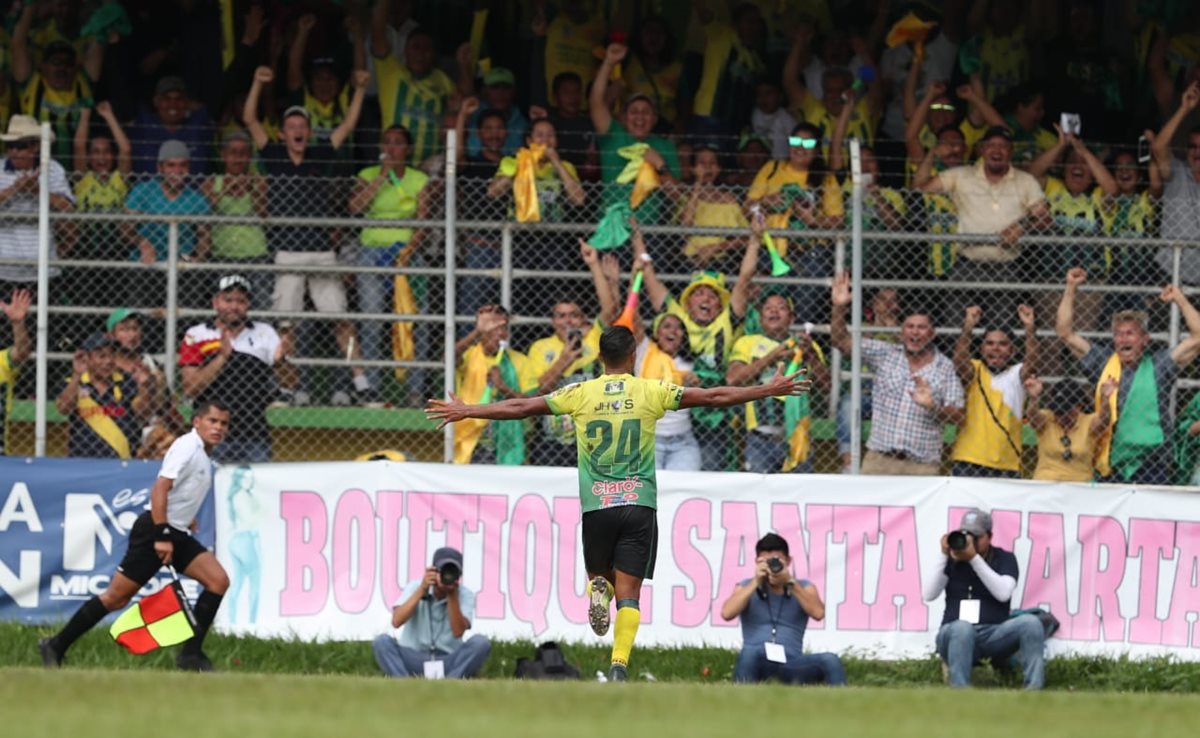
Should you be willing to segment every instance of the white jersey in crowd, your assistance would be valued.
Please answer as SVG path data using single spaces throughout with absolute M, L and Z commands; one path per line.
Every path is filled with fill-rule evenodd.
M 159 475 L 174 482 L 167 499 L 167 523 L 180 531 L 188 531 L 212 485 L 213 477 L 213 464 L 197 431 L 194 429 L 173 442 L 164 459 Z

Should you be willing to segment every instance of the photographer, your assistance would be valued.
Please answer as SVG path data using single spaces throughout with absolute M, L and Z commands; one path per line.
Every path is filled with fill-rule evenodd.
M 382 633 L 372 642 L 375 659 L 385 674 L 392 677 L 422 676 L 432 679 L 459 679 L 472 677 L 480 671 L 491 650 L 491 642 L 484 636 L 476 634 L 464 641 L 462 635 L 470 628 L 475 606 L 475 593 L 461 584 L 463 556 L 457 549 L 442 547 L 435 552 L 432 566 L 428 567 L 423 578 L 407 584 L 393 608 L 391 624 L 394 629 L 404 628 L 400 633 Z
M 973 508 L 963 515 L 959 528 L 944 535 L 941 540 L 944 561 L 925 585 L 924 600 L 933 601 L 945 590 L 946 604 L 942 623 L 936 638 L 936 648 L 948 671 L 949 684 L 953 687 L 969 687 L 972 665 L 985 656 L 997 665 L 1014 654 L 1023 668 L 1025 689 L 1041 689 L 1044 685 L 1044 647 L 1045 633 L 1041 620 L 1029 613 L 1010 618 L 1010 601 L 1016 586 L 1019 573 L 1017 561 L 1012 553 L 991 545 L 992 520 L 990 514 Z
M 755 683 L 774 678 L 786 684 L 807 684 L 822 683 L 832 686 L 843 686 L 847 683 L 844 668 L 836 653 L 804 654 L 803 639 L 809 618 L 824 620 L 825 607 L 814 585 L 807 580 L 796 580 L 793 576 L 787 540 L 774 533 L 768 533 L 755 544 L 755 577 L 741 582 L 722 606 L 721 615 L 727 622 L 740 617 L 743 639 L 743 646 L 735 666 L 734 681 L 740 683 Z

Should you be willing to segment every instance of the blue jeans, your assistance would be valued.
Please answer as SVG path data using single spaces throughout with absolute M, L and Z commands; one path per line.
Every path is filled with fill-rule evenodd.
M 500 299 L 500 282 L 498 278 L 479 276 L 460 276 L 456 283 L 457 306 L 458 314 L 471 318 L 471 324 L 460 327 L 459 333 L 464 336 L 473 329 L 475 316 L 479 308 L 486 304 L 497 304 Z M 463 234 L 464 269 L 499 269 L 501 265 L 501 250 L 499 242 L 489 245 L 483 243 L 486 234 L 469 234 Z
M 765 474 L 780 473 L 788 455 L 789 447 L 788 440 L 782 436 L 776 437 L 762 433 L 751 431 L 746 434 L 745 441 L 745 467 L 747 472 Z M 812 473 L 812 462 L 811 458 L 796 466 L 791 473 Z
M 788 663 L 782 664 L 767 660 L 763 643 L 744 645 L 738 656 L 733 677 L 735 683 L 755 683 L 775 679 L 787 684 L 814 684 L 823 683 L 830 686 L 844 686 L 848 683 L 844 668 L 837 654 L 829 653 L 804 654 L 798 657 L 789 657 Z
M 1044 650 L 1045 632 L 1042 624 L 1035 615 L 1024 614 L 999 624 L 976 625 L 960 620 L 942 625 L 936 637 L 936 651 L 949 668 L 949 682 L 951 687 L 966 687 L 970 685 L 971 669 L 975 662 L 986 656 L 994 661 L 1014 655 L 1024 670 L 1024 685 L 1026 689 L 1041 689 L 1044 685 Z
M 366 313 L 393 313 L 394 275 L 383 273 L 361 273 L 356 276 L 359 311 Z M 360 323 L 358 331 L 363 359 L 373 360 L 391 355 L 390 340 L 386 352 L 382 345 L 385 328 L 390 330 L 391 324 L 379 321 L 369 320 Z M 371 267 L 394 267 L 398 255 L 407 245 L 396 243 L 388 247 L 359 246 L 357 265 Z M 428 323 L 414 323 L 414 342 L 415 358 L 424 359 L 430 356 L 429 346 Z M 409 369 L 406 373 L 406 385 L 411 392 L 423 392 L 426 371 L 419 369 Z M 372 387 L 379 387 L 379 369 L 367 368 L 365 373 Z M 418 313 L 427 312 L 428 302 L 424 295 L 418 295 Z M 421 254 L 414 254 L 410 262 L 413 266 L 423 265 Z
M 696 471 L 701 470 L 701 448 L 693 433 L 689 430 L 687 433 L 668 436 L 655 436 L 655 455 L 657 468 L 667 470 Z
M 849 454 L 851 450 L 850 440 L 851 436 L 851 398 L 848 386 L 839 399 L 839 403 L 835 431 L 839 454 Z M 862 383 L 861 400 L 861 418 L 870 418 L 872 414 L 872 383 L 865 379 Z
M 377 663 L 386 675 L 392 677 L 424 677 L 424 663 L 432 658 L 430 652 L 402 647 L 391 634 L 381 634 L 373 640 L 373 650 Z M 460 647 L 451 653 L 436 652 L 433 657 L 444 662 L 444 671 L 446 679 L 463 679 L 475 676 L 481 669 L 490 653 L 491 642 L 484 635 L 473 635 L 462 643 Z

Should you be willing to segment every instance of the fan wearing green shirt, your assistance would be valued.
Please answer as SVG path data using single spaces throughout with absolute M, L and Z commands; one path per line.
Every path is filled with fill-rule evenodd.
M 615 597 L 617 610 L 609 681 L 626 681 L 629 657 L 640 620 L 639 597 L 643 581 L 653 576 L 658 542 L 655 461 L 655 424 L 667 411 L 696 407 L 730 407 L 770 397 L 807 394 L 812 383 L 799 372 L 786 376 L 780 369 L 764 384 L 748 387 L 695 388 L 632 377 L 637 343 L 632 331 L 620 326 L 605 329 L 598 347 L 604 372 L 599 378 L 573 384 L 545 396 L 519 397 L 484 405 L 467 405 L 451 393 L 448 400 L 431 399 L 426 408 L 427 416 L 445 425 L 467 419 L 512 420 L 548 415 L 570 415 L 576 434 L 582 518 L 583 553 L 588 574 L 589 622 L 596 635 L 606 635 L 611 623 L 610 605 Z

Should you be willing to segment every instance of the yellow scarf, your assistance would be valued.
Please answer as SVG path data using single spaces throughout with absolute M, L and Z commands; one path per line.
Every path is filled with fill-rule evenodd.
M 103 407 L 90 397 L 80 396 L 77 401 L 77 411 L 79 415 L 95 433 L 114 449 L 120 458 L 126 460 L 131 458 L 131 451 L 128 438 L 112 418 L 106 414 Z M 112 379 L 114 399 L 119 402 L 122 400 L 122 393 L 119 385 L 120 375 L 114 375 Z M 90 377 L 86 372 L 81 378 L 81 383 L 90 383 Z
M 644 160 L 645 153 L 650 147 L 645 143 L 637 143 L 619 149 L 618 154 L 629 161 L 616 179 L 616 183 L 627 184 L 633 181 L 633 186 L 630 199 L 630 207 L 636 210 L 645 199 L 656 189 L 660 186 L 660 178 L 655 168 Z
M 1109 400 L 1109 422 L 1107 427 L 1098 442 L 1095 458 L 1095 467 L 1101 476 L 1107 476 L 1111 474 L 1110 456 L 1112 440 L 1112 431 L 1117 421 L 1117 412 L 1118 392 L 1113 392 Z M 1108 360 L 1096 385 L 1095 392 L 1095 409 L 1098 414 L 1101 408 L 1101 387 L 1111 377 L 1119 388 L 1122 369 L 1118 355 L 1114 353 Z
M 537 163 L 541 158 L 545 150 L 545 145 L 533 143 L 527 148 L 519 149 L 516 155 L 516 169 L 513 182 L 513 193 L 517 222 L 540 222 L 540 212 L 536 182 Z

